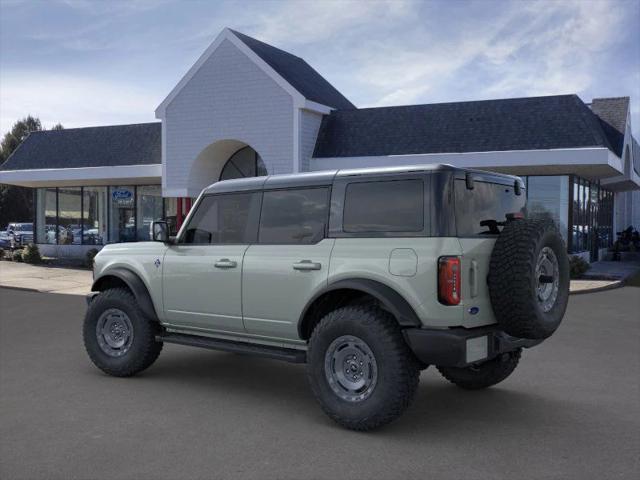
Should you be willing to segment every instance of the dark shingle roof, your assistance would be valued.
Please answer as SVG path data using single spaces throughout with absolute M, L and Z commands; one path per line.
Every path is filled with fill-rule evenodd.
M 70 168 L 104 166 L 161 164 L 161 123 L 152 123 L 81 128 L 33 132 L 29 135 L 0 168 L 2 170 L 17 170 L 51 168 Z
M 576 95 L 552 96 L 420 105 L 359 109 L 346 111 L 334 111 L 323 118 L 313 157 L 334 157 L 494 151 L 572 148 L 601 146 L 612 149 L 595 115 Z
M 231 30 L 236 36 L 307 99 L 337 109 L 352 109 L 357 108 L 323 77 L 301 58 L 262 42 L 239 32 Z
M 624 144 L 624 139 L 626 128 L 627 116 L 629 109 L 630 97 L 616 97 L 614 98 L 597 98 L 592 100 L 591 107 L 592 111 L 599 117 L 602 127 L 610 142 L 615 152 L 618 156 L 622 156 L 622 151 Z

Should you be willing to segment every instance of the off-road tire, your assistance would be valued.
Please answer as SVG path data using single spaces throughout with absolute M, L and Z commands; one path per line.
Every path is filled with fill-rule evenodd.
M 519 219 L 507 223 L 497 239 L 491 255 L 489 275 L 487 279 L 492 307 L 496 318 L 502 329 L 511 336 L 529 339 L 546 339 L 558 328 L 567 307 L 569 291 L 569 264 L 565 244 L 554 222 L 548 219 Z M 555 301 L 549 311 L 545 312 L 537 296 L 536 267 L 540 253 L 547 246 L 555 255 L 558 265 L 558 289 Z
M 158 357 L 163 347 L 162 342 L 157 342 L 155 338 L 160 331 L 160 326 L 156 321 L 146 318 L 140 309 L 133 294 L 125 288 L 112 288 L 104 291 L 93 299 L 86 312 L 83 328 L 83 336 L 85 348 L 92 362 L 100 369 L 107 374 L 118 377 L 126 377 L 134 375 L 151 366 Z M 133 328 L 133 339 L 130 347 L 127 352 L 120 357 L 110 356 L 102 350 L 98 342 L 96 331 L 96 325 L 102 313 L 111 308 L 119 309 L 127 315 Z
M 437 367 L 438 371 L 442 374 L 444 378 L 463 389 L 474 390 L 486 388 L 497 384 L 503 381 L 514 371 L 518 364 L 521 356 L 521 349 L 510 352 L 504 353 L 493 359 L 478 365 L 463 368 L 449 367 Z
M 346 428 L 359 431 L 367 431 L 388 423 L 400 416 L 413 400 L 419 383 L 419 364 L 406 344 L 397 323 L 391 314 L 377 307 L 369 305 L 353 305 L 336 309 L 322 318 L 312 332 L 307 355 L 307 375 L 314 395 L 326 414 L 336 422 Z M 372 352 L 377 364 L 377 383 L 367 398 L 355 402 L 342 399 L 331 389 L 325 373 L 325 357 L 330 346 L 335 339 L 346 335 L 352 335 L 364 341 Z

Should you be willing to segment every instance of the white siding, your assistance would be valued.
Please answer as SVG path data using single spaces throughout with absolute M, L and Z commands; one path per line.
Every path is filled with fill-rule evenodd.
M 163 159 L 165 171 L 163 190 L 167 191 L 187 189 L 191 195 L 198 194 L 199 184 L 189 178 L 197 156 L 207 146 L 219 140 L 232 139 L 248 144 L 260 154 L 270 174 L 289 173 L 293 167 L 293 99 L 243 53 L 228 40 L 224 40 L 167 107 L 164 122 L 166 137 L 166 155 Z M 206 181 L 211 184 L 219 179 L 211 178 Z
M 300 110 L 300 128 L 299 132 L 300 136 L 300 171 L 303 172 L 310 171 L 310 163 L 315 146 L 318 133 L 322 119 L 322 115 L 317 113 L 306 110 Z

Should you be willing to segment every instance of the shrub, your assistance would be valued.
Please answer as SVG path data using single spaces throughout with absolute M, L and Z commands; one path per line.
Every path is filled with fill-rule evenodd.
M 94 257 L 96 256 L 99 251 L 99 250 L 95 248 L 91 248 L 93 249 L 88 250 L 85 255 L 85 266 L 92 269 L 93 265 Z
M 22 252 L 19 250 L 14 250 L 11 254 L 11 260 L 15 262 L 23 262 Z
M 42 258 L 37 245 L 33 244 L 28 244 L 24 249 L 22 253 L 22 260 L 27 263 L 32 264 L 38 264 L 42 262 Z
M 570 274 L 570 278 L 574 279 L 578 278 L 584 274 L 590 267 L 589 263 L 579 256 L 574 255 L 569 257 Z
M 5 257 L 5 253 L 4 249 L 1 249 L 0 247 L 0 260 L 1 260 Z

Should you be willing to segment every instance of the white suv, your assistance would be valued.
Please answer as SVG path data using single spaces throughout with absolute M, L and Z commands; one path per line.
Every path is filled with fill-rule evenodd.
M 569 271 L 565 245 L 552 220 L 525 218 L 525 187 L 518 177 L 434 165 L 418 167 L 334 171 L 222 181 L 205 188 L 175 239 L 168 238 L 166 222 L 153 222 L 153 242 L 108 245 L 95 257 L 94 282 L 84 326 L 84 341 L 92 361 L 109 375 L 130 376 L 152 365 L 164 343 L 176 343 L 306 363 L 310 385 L 325 412 L 340 424 L 359 431 L 373 428 L 397 418 L 410 403 L 418 386 L 419 370 L 433 364 L 449 380 L 464 388 L 484 388 L 504 380 L 516 367 L 523 347 L 532 347 L 554 332 L 564 315 L 568 297 Z

